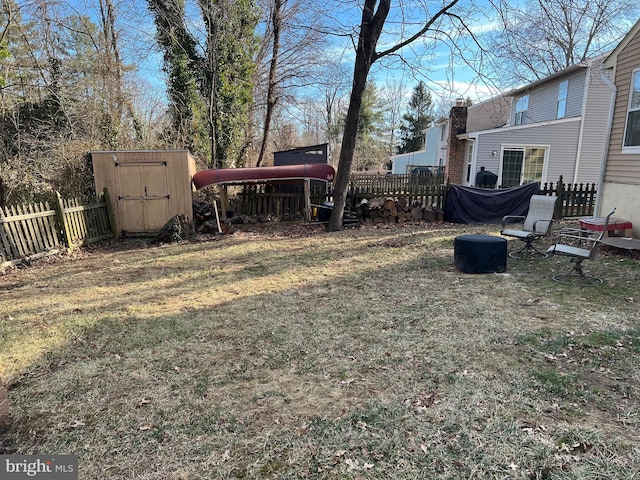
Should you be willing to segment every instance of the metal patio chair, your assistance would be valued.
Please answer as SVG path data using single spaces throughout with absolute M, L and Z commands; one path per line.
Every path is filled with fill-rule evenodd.
M 513 252 L 509 253 L 509 256 L 516 259 L 532 259 L 547 258 L 548 254 L 537 249 L 532 243 L 537 240 L 550 234 L 557 197 L 541 195 L 532 195 L 530 202 L 528 212 L 526 216 L 518 216 L 510 215 L 503 217 L 500 233 L 505 236 L 517 238 L 525 242 L 522 248 Z M 512 228 L 507 228 L 507 224 L 513 223 L 522 223 L 522 229 Z
M 583 269 L 583 264 L 584 260 L 593 260 L 602 241 L 603 236 L 607 233 L 607 229 L 611 216 L 615 213 L 615 208 L 607 214 L 602 232 L 596 232 L 584 229 L 569 228 L 563 229 L 556 235 L 556 243 L 548 248 L 546 253 L 549 255 L 557 255 L 569 257 L 573 267 L 569 272 L 561 274 L 557 274 L 552 277 L 554 281 L 561 283 L 569 283 L 585 285 L 598 285 L 603 283 L 602 279 L 592 276 L 586 274 Z

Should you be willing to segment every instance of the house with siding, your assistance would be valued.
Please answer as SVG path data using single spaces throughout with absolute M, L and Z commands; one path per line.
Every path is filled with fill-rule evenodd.
M 509 119 L 510 100 L 508 96 L 498 97 L 467 107 L 461 98 L 451 110 L 449 117 L 441 118 L 432 126 L 425 131 L 425 148 L 419 151 L 392 156 L 392 173 L 397 174 L 409 173 L 416 166 L 429 166 L 444 170 L 451 181 L 455 183 L 462 183 L 458 180 L 453 181 L 451 176 L 452 172 L 456 179 L 462 174 L 448 169 L 452 159 L 454 170 L 459 167 L 455 161 L 459 146 L 462 152 L 466 152 L 457 139 L 457 135 L 473 130 L 484 130 L 503 126 Z
M 444 153 L 446 150 L 446 141 L 447 118 L 437 121 L 425 131 L 425 148 L 418 151 L 394 155 L 390 158 L 392 166 L 391 170 L 393 174 L 409 174 L 414 168 L 423 166 L 430 167 L 435 170 L 439 167 L 443 167 L 445 163 Z
M 497 128 L 482 129 L 470 125 L 468 121 L 464 132 L 455 136 L 452 143 L 459 142 L 458 155 L 449 157 L 449 172 L 453 174 L 450 179 L 454 183 L 474 185 L 476 174 L 483 168 L 498 175 L 498 185 L 504 187 L 516 186 L 532 182 L 557 182 L 561 175 L 565 183 L 599 183 L 607 144 L 611 106 L 615 90 L 603 69 L 605 57 L 601 56 L 570 67 L 553 75 L 507 93 L 504 97 L 511 101 L 506 124 Z
M 606 59 L 604 63 L 605 70 L 615 86 L 615 95 L 612 103 L 613 107 L 610 121 L 611 127 L 605 164 L 596 207 L 596 214 L 604 216 L 613 206 L 617 209 L 616 216 L 632 221 L 635 238 L 640 236 L 640 21 L 638 21 L 620 43 Z

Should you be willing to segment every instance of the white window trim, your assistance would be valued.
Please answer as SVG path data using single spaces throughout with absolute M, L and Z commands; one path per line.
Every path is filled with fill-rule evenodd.
M 630 87 L 629 87 L 627 108 L 626 108 L 624 113 L 625 117 L 621 153 L 624 154 L 640 154 L 640 145 L 630 146 L 625 146 L 626 140 L 629 112 L 631 111 L 632 94 L 634 86 L 634 78 L 636 74 L 640 75 L 640 68 L 635 68 L 631 73 Z M 639 109 L 634 109 L 634 111 L 640 111 L 640 107 Z
M 547 182 L 547 173 L 549 161 L 551 145 L 547 145 L 531 144 L 502 144 L 500 150 L 499 159 L 498 180 L 497 185 L 500 185 L 501 183 L 503 171 L 503 159 L 504 151 L 507 150 L 521 149 L 525 152 L 527 148 L 540 148 L 544 149 L 545 153 L 543 162 L 543 166 L 542 177 L 539 183 L 543 184 Z

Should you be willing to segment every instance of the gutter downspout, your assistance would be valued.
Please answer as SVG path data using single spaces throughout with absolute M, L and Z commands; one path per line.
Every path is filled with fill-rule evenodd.
M 605 143 L 606 147 L 603 152 L 603 156 L 601 164 L 601 169 L 599 178 L 598 189 L 596 196 L 596 201 L 594 209 L 594 215 L 599 217 L 601 209 L 602 198 L 604 187 L 604 181 L 610 145 L 610 141 L 615 105 L 617 94 L 617 88 L 614 82 L 602 71 L 602 80 L 612 89 L 608 121 L 608 129 Z M 613 70 L 614 74 L 615 76 L 615 70 Z

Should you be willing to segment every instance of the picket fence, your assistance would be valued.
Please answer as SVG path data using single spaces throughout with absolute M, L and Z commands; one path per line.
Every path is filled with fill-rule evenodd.
M 418 174 L 414 175 L 354 175 L 351 179 L 348 194 L 349 202 L 357 206 L 363 198 L 369 199 L 377 197 L 403 197 L 409 199 L 410 203 L 418 203 L 424 206 L 435 206 L 444 209 L 448 187 L 443 176 Z M 583 183 L 577 184 L 565 183 L 561 175 L 558 182 L 547 182 L 541 185 L 539 194 L 558 197 L 555 216 L 558 219 L 570 217 L 590 216 L 594 213 L 597 194 L 597 183 Z M 491 185 L 491 189 L 497 188 Z
M 58 193 L 53 201 L 0 207 L 0 268 L 59 252 L 63 248 L 72 249 L 84 244 L 88 244 L 115 237 L 115 221 L 106 190 L 99 198 L 94 200 L 63 199 Z M 365 175 L 352 177 L 348 192 L 348 203 L 355 208 L 363 198 L 384 197 L 403 197 L 426 206 L 436 206 L 444 209 L 448 186 L 439 175 Z M 264 186 L 244 187 L 239 196 L 237 209 L 247 215 L 265 213 L 278 215 L 304 212 L 304 194 L 290 187 L 287 191 L 267 191 Z M 549 182 L 540 186 L 540 194 L 559 197 L 555 218 L 590 216 L 594 213 L 597 190 L 597 184 L 565 184 L 561 176 L 557 183 Z M 311 204 L 320 205 L 333 200 L 331 190 L 321 186 L 311 190 Z
M 435 206 L 443 210 L 448 186 L 443 175 L 421 174 L 370 175 L 359 174 L 351 176 L 348 192 L 348 201 L 355 209 L 363 199 L 369 199 L 377 197 L 402 197 L 408 199 L 409 204 L 417 203 L 427 207 Z
M 57 191 L 55 200 L 36 203 L 0 207 L 0 266 L 16 265 L 40 257 L 57 253 L 64 248 L 72 249 L 84 245 L 115 237 L 115 222 L 106 190 L 98 199 L 63 199 Z

